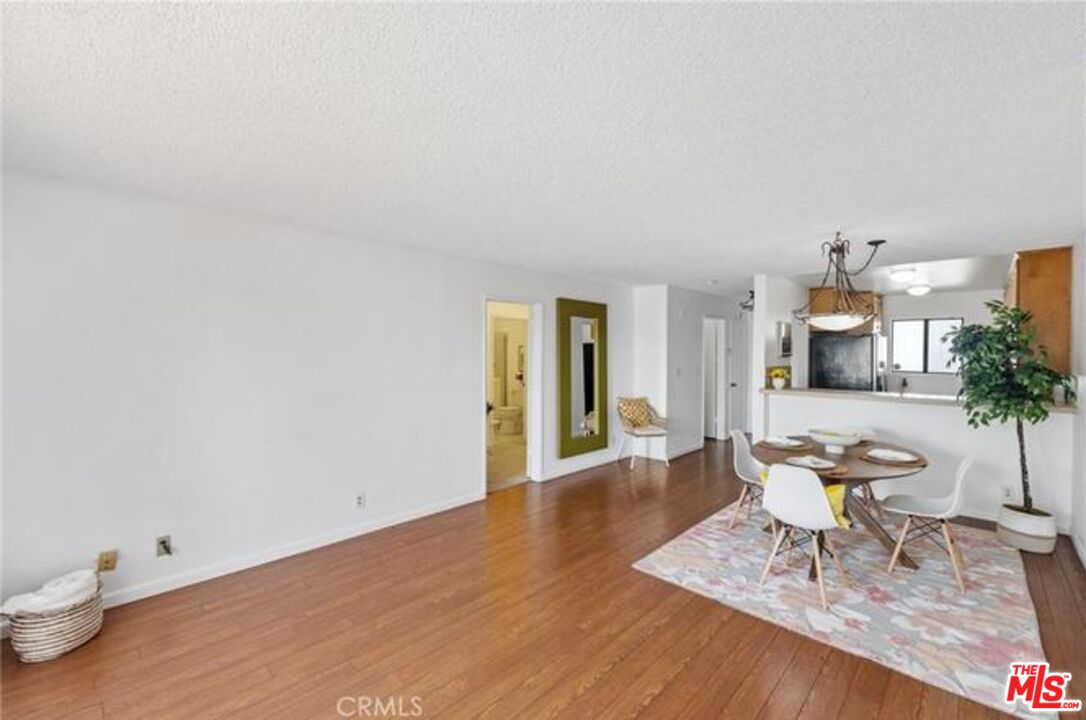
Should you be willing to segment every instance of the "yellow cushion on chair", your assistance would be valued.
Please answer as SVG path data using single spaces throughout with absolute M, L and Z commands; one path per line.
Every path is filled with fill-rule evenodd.
M 847 489 L 844 484 L 834 484 L 824 488 L 827 497 L 838 526 L 841 528 L 847 529 L 851 527 L 850 521 L 845 514 L 845 500 Z M 767 483 L 769 475 L 768 469 L 760 472 L 760 479 L 763 486 Z
M 845 498 L 847 490 L 845 484 L 837 484 L 825 487 L 825 492 L 829 500 L 832 511 L 839 527 L 845 529 L 849 528 L 851 524 L 849 520 L 845 515 Z
M 647 398 L 643 397 L 635 397 L 633 398 L 619 398 L 617 402 L 617 410 L 620 416 L 628 422 L 632 427 L 637 428 L 648 426 L 651 421 L 651 414 Z

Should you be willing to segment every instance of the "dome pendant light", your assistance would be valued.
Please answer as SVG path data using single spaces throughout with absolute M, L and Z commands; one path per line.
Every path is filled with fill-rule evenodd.
M 844 238 L 837 232 L 833 241 L 827 241 L 822 244 L 822 253 L 827 259 L 827 268 L 819 287 L 811 294 L 809 303 L 793 312 L 794 317 L 802 324 L 808 324 L 814 329 L 832 332 L 844 332 L 860 326 L 874 318 L 876 309 L 871 295 L 865 295 L 854 288 L 853 279 L 863 273 L 870 265 L 881 245 L 887 241 L 880 239 L 867 241 L 872 251 L 860 269 L 852 270 L 847 269 L 847 257 L 850 251 L 850 241 Z M 827 313 L 811 313 L 810 309 L 817 298 L 827 292 L 832 293 L 831 311 Z M 832 272 L 833 286 L 827 285 Z

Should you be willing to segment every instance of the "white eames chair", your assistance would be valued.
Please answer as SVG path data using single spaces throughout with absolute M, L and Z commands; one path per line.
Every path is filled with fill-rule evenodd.
M 973 462 L 972 458 L 966 457 L 959 464 L 951 493 L 947 496 L 934 498 L 925 496 L 900 494 L 887 497 L 881 502 L 884 510 L 906 516 L 887 572 L 892 573 L 902 548 L 907 541 L 929 536 L 935 544 L 948 553 L 960 591 L 966 592 L 963 578 L 964 562 L 949 521 L 958 515 L 962 502 L 964 481 Z M 940 543 L 936 536 L 941 533 L 945 546 Z
M 822 570 L 821 555 L 824 548 L 831 554 L 843 579 L 847 577 L 840 558 L 827 531 L 838 528 L 838 523 L 820 478 L 813 470 L 781 464 L 775 464 L 769 468 L 769 478 L 764 490 L 763 507 L 776 519 L 778 526 L 773 548 L 767 560 L 759 582 L 764 583 L 775 557 L 782 549 L 782 544 L 787 540 L 792 543 L 789 548 L 797 544 L 792 534 L 800 530 L 810 536 L 814 562 L 822 609 L 828 608 Z
M 732 441 L 734 472 L 742 484 L 741 493 L 728 527 L 733 527 L 743 506 L 747 504 L 747 514 L 749 519 L 754 503 L 761 499 L 763 494 L 762 474 L 766 471 L 766 467 L 753 456 L 749 440 L 741 430 L 732 430 L 730 434 Z

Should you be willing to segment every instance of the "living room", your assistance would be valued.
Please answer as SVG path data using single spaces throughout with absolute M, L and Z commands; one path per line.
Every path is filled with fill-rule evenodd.
M 3 17 L 3 657 L 0 708 L 7 717 L 864 717 L 1033 716 L 1042 710 L 1011 663 L 1070 674 L 1063 701 L 1086 694 L 1086 404 L 1076 397 L 1086 372 L 1086 9 L 1082 4 L 92 3 L 5 3 Z M 796 516 L 798 497 L 814 497 L 820 517 Z

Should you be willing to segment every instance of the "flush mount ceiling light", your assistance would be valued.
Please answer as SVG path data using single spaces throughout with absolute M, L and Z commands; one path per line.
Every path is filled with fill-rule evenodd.
M 932 289 L 930 285 L 926 283 L 921 282 L 911 285 L 905 289 L 907 293 L 912 296 L 923 296 L 929 293 Z
M 906 283 L 914 279 L 917 275 L 917 271 L 915 267 L 900 267 L 890 270 L 890 276 L 893 281 L 900 283 Z
M 816 329 L 834 332 L 840 332 L 856 328 L 874 318 L 876 311 L 873 296 L 856 290 L 853 284 L 853 278 L 857 277 L 869 267 L 879 248 L 886 240 L 880 238 L 866 242 L 871 249 L 869 256 L 862 266 L 854 270 L 847 269 L 847 258 L 850 251 L 850 242 L 837 232 L 833 241 L 822 242 L 822 255 L 827 258 L 827 268 L 819 287 L 810 296 L 808 304 L 792 312 L 800 324 L 807 324 Z M 830 312 L 811 313 L 811 308 L 824 293 L 831 293 Z M 832 273 L 833 277 L 833 286 L 827 284 Z

